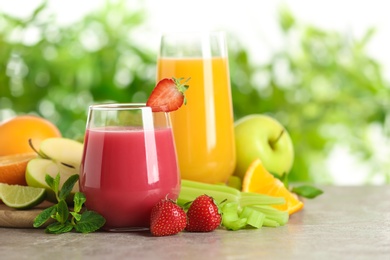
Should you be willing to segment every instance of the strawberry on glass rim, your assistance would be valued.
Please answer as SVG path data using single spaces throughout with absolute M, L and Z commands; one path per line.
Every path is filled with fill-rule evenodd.
M 186 79 L 183 84 L 182 82 L 183 78 L 176 79 L 175 77 L 170 78 L 165 78 L 159 81 L 155 87 L 147 101 L 146 105 L 152 107 L 152 112 L 169 112 L 174 111 L 180 108 L 183 104 L 186 104 L 186 98 L 184 93 L 189 87 L 189 85 L 186 85 L 190 78 Z

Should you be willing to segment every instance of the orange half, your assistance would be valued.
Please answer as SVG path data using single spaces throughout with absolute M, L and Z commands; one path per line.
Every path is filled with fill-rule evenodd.
M 276 178 L 266 170 L 260 159 L 255 159 L 251 164 L 246 172 L 243 180 L 242 191 L 245 192 L 252 192 L 257 193 L 264 194 L 276 197 L 282 197 L 286 199 L 286 203 L 282 205 L 274 205 L 274 207 L 280 210 L 287 211 L 290 215 L 302 209 L 304 205 L 302 201 L 299 200 L 295 194 L 290 192 L 279 179 Z
M 15 184 L 22 185 L 26 186 L 27 184 L 25 178 L 25 173 L 28 162 L 32 159 L 37 157 L 36 153 L 23 153 L 21 154 L 15 154 L 4 156 L 0 156 L 0 183 Z

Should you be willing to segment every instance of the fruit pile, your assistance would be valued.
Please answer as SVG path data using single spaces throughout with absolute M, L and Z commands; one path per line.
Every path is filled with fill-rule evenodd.
M 301 210 L 305 206 L 300 197 L 310 198 L 311 199 L 321 194 L 322 191 L 312 186 L 308 185 L 297 186 L 293 187 L 288 184 L 288 174 L 293 166 L 294 158 L 294 149 L 293 144 L 288 132 L 280 122 L 270 116 L 257 114 L 252 114 L 244 117 L 235 122 L 236 165 L 234 173 L 229 183 L 244 192 L 250 192 L 284 198 L 286 202 L 281 205 L 274 205 L 273 207 L 280 210 L 286 211 L 291 215 Z
M 24 208 L 36 205 L 37 201 L 41 202 L 46 199 L 53 202 L 56 200 L 53 192 L 45 181 L 45 175 L 48 174 L 54 177 L 58 173 L 62 174 L 64 180 L 74 174 L 78 174 L 82 156 L 83 144 L 73 140 L 62 137 L 60 131 L 54 124 L 47 120 L 37 116 L 23 115 L 25 116 L 17 116 L 0 124 L 0 141 L 1 145 L 0 154 L 0 183 L 11 185 L 17 185 L 18 192 L 31 195 L 17 196 L 12 197 L 18 198 L 10 202 L 11 196 L 7 195 L 12 190 L 10 187 L 1 192 L 7 194 L 2 196 L 3 202 L 16 208 L 23 205 Z M 31 188 L 45 189 L 45 196 L 32 195 L 24 186 Z M 78 187 L 76 184 L 73 193 L 78 191 Z

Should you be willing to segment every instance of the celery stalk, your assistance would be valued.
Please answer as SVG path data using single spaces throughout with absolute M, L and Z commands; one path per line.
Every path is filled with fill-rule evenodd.
M 214 190 L 205 190 L 182 185 L 181 190 L 181 191 L 177 200 L 177 204 L 181 206 L 196 199 L 199 196 L 205 194 L 212 197 L 216 202 L 218 204 L 224 201 L 230 202 L 234 202 L 234 201 L 238 202 L 239 198 L 239 196 L 234 195 L 230 193 L 226 193 L 222 191 Z
M 257 206 L 253 206 L 252 208 L 265 214 L 267 219 L 275 221 L 280 225 L 284 225 L 288 222 L 289 216 L 288 212 L 279 210 L 267 205 L 255 205 Z
M 264 219 L 263 226 L 270 227 L 279 227 L 280 225 L 279 223 L 273 220 L 269 219 L 267 217 Z
M 275 197 L 263 194 L 246 192 L 241 192 L 240 203 L 241 207 L 256 205 L 280 205 L 285 203 L 285 199 L 282 197 Z
M 219 191 L 224 193 L 233 195 L 238 197 L 239 195 L 240 197 L 240 191 L 236 189 L 225 185 L 219 184 L 211 184 L 194 181 L 181 179 L 181 183 L 182 187 L 189 187 L 191 188 L 203 190 L 204 192 L 209 191 Z
M 185 208 L 187 206 L 199 196 L 205 194 L 212 197 L 219 206 L 222 213 L 222 226 L 229 230 L 239 230 L 250 226 L 256 228 L 261 228 L 262 226 L 275 227 L 284 225 L 288 222 L 289 216 L 288 212 L 279 210 L 271 206 L 272 205 L 285 204 L 285 199 L 281 197 L 275 197 L 263 194 L 245 192 L 241 192 L 234 188 L 220 184 L 211 184 L 181 179 L 181 191 L 177 200 L 177 204 Z
M 231 230 L 238 230 L 244 228 L 247 224 L 247 218 L 241 218 L 239 217 L 238 212 L 239 204 L 236 202 L 229 202 L 224 204 L 221 208 L 222 214 L 222 224 L 226 229 Z
M 262 227 L 264 220 L 266 216 L 265 214 L 250 207 L 244 207 L 240 214 L 240 218 L 246 218 L 247 220 L 247 224 L 253 227 L 258 228 Z

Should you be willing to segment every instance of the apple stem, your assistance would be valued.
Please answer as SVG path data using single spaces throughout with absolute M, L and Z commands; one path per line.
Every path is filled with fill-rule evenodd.
M 39 152 L 39 150 L 38 152 L 32 143 L 32 139 L 30 137 L 28 140 L 29 145 L 32 149 L 37 155 L 41 156 L 41 154 Z
M 32 143 L 32 139 L 31 138 L 28 140 L 29 146 L 35 151 L 33 152 L 37 153 L 37 155 L 45 159 L 51 159 L 45 155 L 41 153 L 34 147 Z
M 271 149 L 274 149 L 275 144 L 279 141 L 285 131 L 284 130 L 283 128 L 279 135 L 276 139 L 272 141 L 273 140 L 269 141 L 269 145 L 273 148 Z

